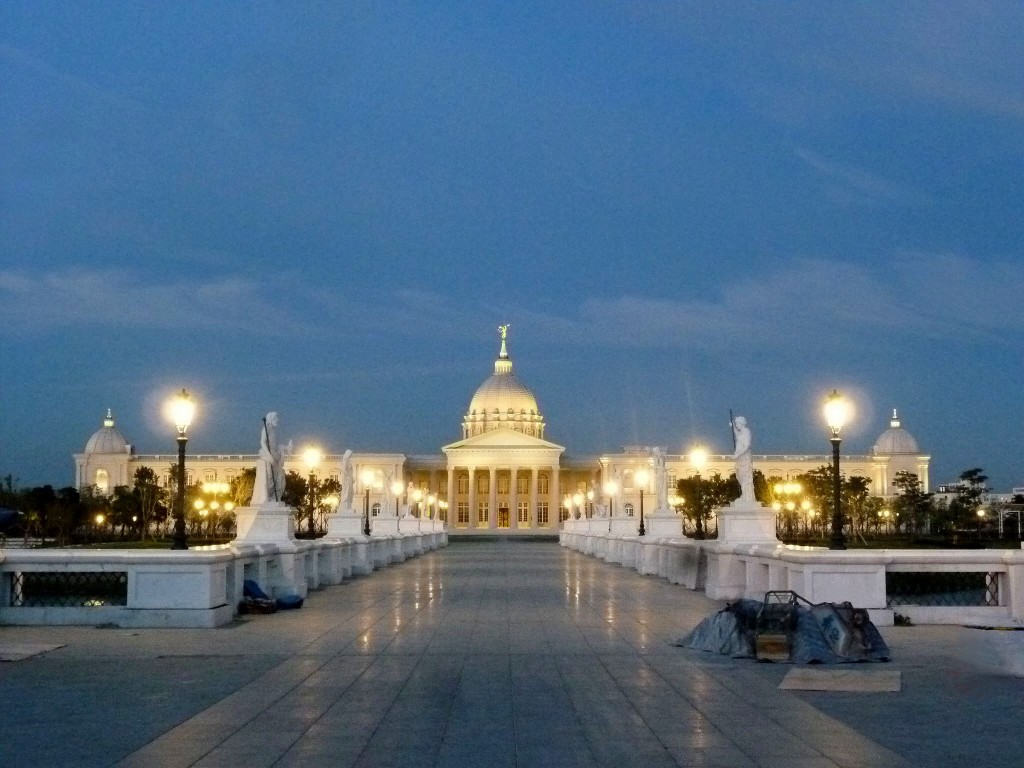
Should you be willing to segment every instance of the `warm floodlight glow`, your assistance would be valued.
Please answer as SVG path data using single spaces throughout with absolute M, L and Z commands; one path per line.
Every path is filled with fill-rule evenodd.
M 318 466 L 322 459 L 323 454 L 320 448 L 313 446 L 309 446 L 303 450 L 303 460 L 309 471 L 311 472 Z
M 337 506 L 339 502 L 339 496 L 333 495 L 329 495 L 323 499 L 323 503 L 330 508 L 333 508 Z M 227 510 L 228 506 L 226 503 L 225 507 Z
M 373 485 L 375 479 L 376 473 L 371 469 L 366 469 L 361 472 L 360 478 L 364 486 L 369 487 Z
M 618 484 L 613 480 L 609 480 L 604 484 L 603 488 L 606 495 L 610 496 L 614 496 L 618 491 Z
M 224 503 L 224 507 L 225 511 L 229 512 L 233 510 L 235 506 L 234 502 L 229 501 Z M 336 498 L 334 503 L 336 506 L 337 502 L 336 497 L 328 497 L 331 498 Z
M 851 414 L 851 409 L 848 402 L 837 390 L 833 390 L 827 399 L 824 406 L 824 414 L 828 425 L 831 429 L 834 435 L 838 436 L 839 432 L 848 421 Z
M 423 492 L 419 489 L 414 489 L 412 496 L 414 501 L 418 503 L 424 498 Z
M 979 518 L 983 518 L 986 516 L 986 512 L 983 508 L 979 508 L 976 513 Z
M 701 470 L 706 463 L 708 454 L 706 449 L 701 446 L 696 446 L 690 450 L 688 457 L 690 462 L 698 471 Z
M 649 478 L 649 472 L 645 469 L 641 469 L 637 470 L 634 476 L 637 483 L 642 487 L 646 488 Z
M 390 490 L 393 495 L 399 496 L 404 489 L 404 486 L 400 480 L 394 480 L 390 486 Z
M 173 398 L 167 405 L 165 411 L 169 419 L 175 425 L 180 436 L 184 436 L 194 417 L 195 411 L 195 402 L 186 390 L 182 389 L 180 393 Z
M 95 521 L 97 525 L 102 525 L 105 521 L 105 516 L 102 514 L 97 514 L 95 517 Z
M 193 505 L 196 510 L 200 510 L 201 509 L 205 506 L 205 502 L 203 500 L 199 499 L 195 501 Z

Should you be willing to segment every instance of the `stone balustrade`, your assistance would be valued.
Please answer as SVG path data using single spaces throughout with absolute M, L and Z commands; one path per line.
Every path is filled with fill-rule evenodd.
M 560 537 L 562 546 L 637 570 L 640 574 L 660 576 L 687 588 L 702 591 L 712 599 L 733 600 L 740 598 L 762 599 L 768 590 L 792 590 L 814 603 L 847 601 L 868 610 L 875 624 L 891 626 L 896 612 L 919 624 L 958 624 L 971 623 L 1024 625 L 1024 550 L 835 550 L 770 543 L 725 543 L 714 540 L 699 541 L 680 536 L 639 536 L 635 533 L 608 532 L 608 520 L 568 520 Z M 900 583 L 932 579 L 933 584 L 948 582 L 960 573 L 967 587 L 932 587 L 926 596 L 898 593 Z
M 216 627 L 231 621 L 242 598 L 243 580 L 252 579 L 275 598 L 289 593 L 305 597 L 309 592 L 446 545 L 447 533 L 438 521 L 417 522 L 416 531 L 375 532 L 370 536 L 329 537 L 313 540 L 287 540 L 276 543 L 254 543 L 238 540 L 229 544 L 178 551 L 162 550 L 0 549 L 0 625 L 55 625 L 76 624 L 130 627 Z

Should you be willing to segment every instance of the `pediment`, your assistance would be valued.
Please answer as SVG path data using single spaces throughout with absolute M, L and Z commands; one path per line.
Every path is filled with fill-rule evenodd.
M 508 449 L 530 449 L 563 452 L 565 447 L 523 433 L 506 427 L 501 427 L 445 446 L 441 449 L 446 453 L 451 450 Z

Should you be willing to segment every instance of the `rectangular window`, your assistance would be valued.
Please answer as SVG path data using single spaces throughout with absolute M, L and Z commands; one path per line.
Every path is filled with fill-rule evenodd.
M 469 522 L 469 506 L 468 502 L 459 502 L 457 510 L 457 524 L 460 526 L 468 526 Z
M 547 475 L 540 475 L 538 478 L 538 493 L 544 495 L 549 494 L 549 479 Z
M 528 494 L 530 490 L 530 477 L 518 477 L 516 484 L 518 494 Z
M 484 524 L 488 523 L 488 501 L 479 501 L 478 504 L 478 523 Z
M 485 494 L 489 493 L 489 477 L 485 476 L 482 476 L 477 479 L 477 492 L 481 494 Z
M 499 477 L 498 476 L 497 491 L 500 494 L 508 494 L 510 485 L 509 477 L 504 475 Z
M 459 494 L 468 494 L 469 490 L 469 479 L 468 474 L 464 476 L 459 476 L 457 480 L 457 486 Z
M 529 524 L 529 502 L 522 502 L 518 502 L 518 522 L 521 526 Z
M 537 509 L 537 526 L 548 526 L 549 524 L 548 502 L 539 502 Z

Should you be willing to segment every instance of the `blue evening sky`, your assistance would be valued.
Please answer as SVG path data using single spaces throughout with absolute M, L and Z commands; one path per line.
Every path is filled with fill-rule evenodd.
M 184 385 L 201 401 L 189 451 L 255 452 L 260 416 L 278 409 L 285 436 L 327 448 L 427 453 L 461 437 L 460 420 L 476 387 L 492 370 L 499 324 L 507 322 L 517 375 L 536 393 L 552 439 L 578 455 L 641 442 L 681 451 L 697 440 L 727 451 L 729 408 L 751 420 L 757 453 L 827 453 L 820 403 L 834 386 L 856 399 L 857 417 L 845 433 L 844 452 L 867 452 L 895 406 L 933 462 L 933 484 L 980 465 L 1000 491 L 1024 483 L 1021 308 L 1024 288 L 1024 6 L 1018 3 L 480 2 L 421 3 L 23 2 L 0 5 L 0 475 L 14 474 L 21 485 L 73 482 L 72 458 L 111 407 L 125 436 L 143 452 L 173 452 L 173 432 L 160 418 L 160 400 Z

